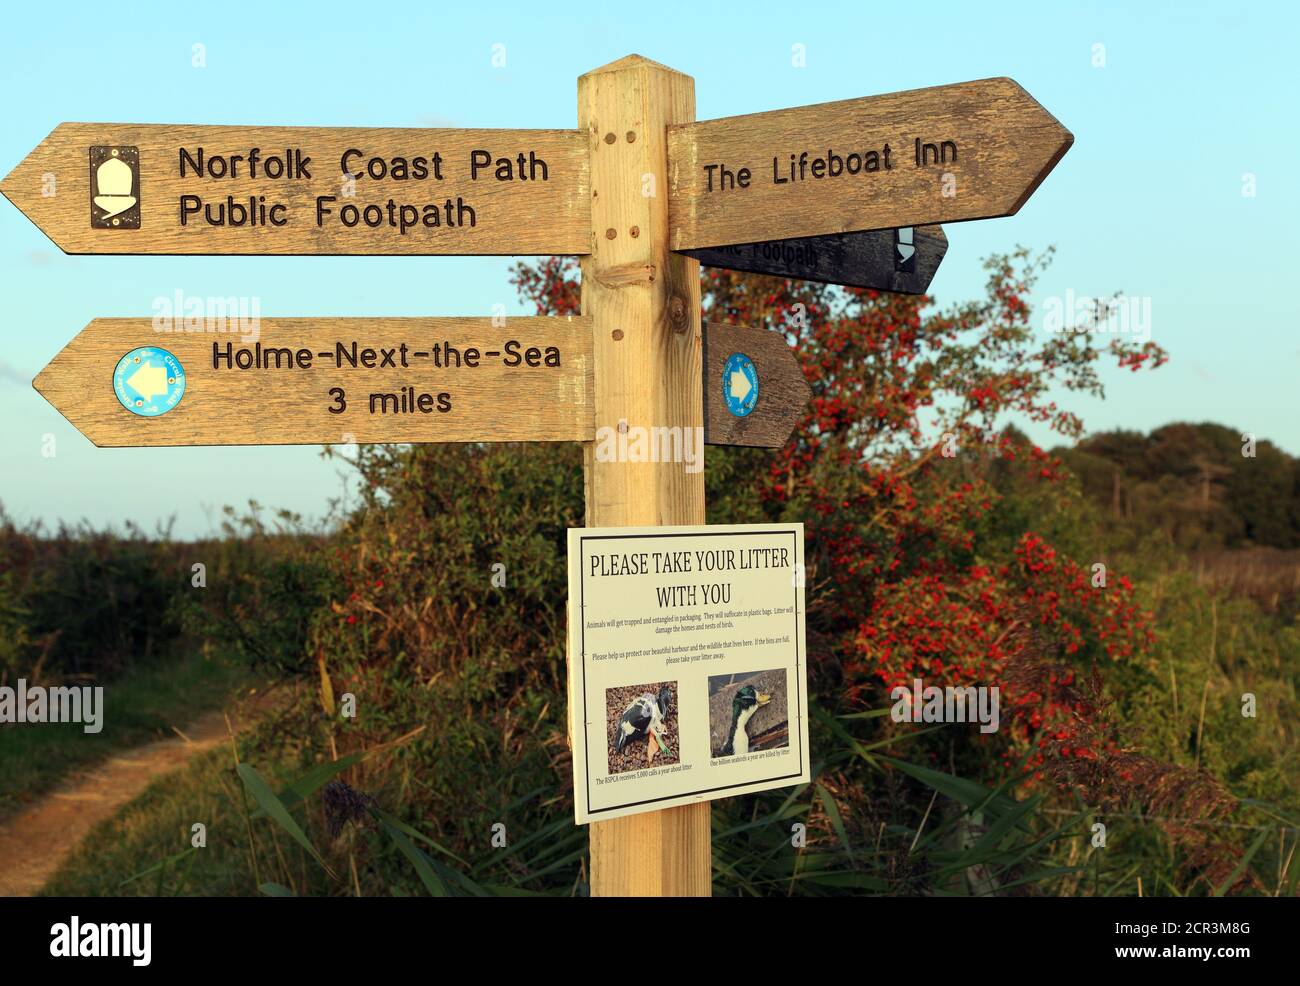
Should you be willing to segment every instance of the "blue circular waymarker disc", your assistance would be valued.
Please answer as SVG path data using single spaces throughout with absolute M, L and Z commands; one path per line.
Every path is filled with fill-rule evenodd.
M 129 352 L 120 359 L 114 371 L 113 382 L 115 394 L 123 407 L 135 414 L 146 417 L 160 416 L 173 408 L 180 402 L 185 390 L 185 375 L 180 361 L 168 351 L 157 347 L 140 347 Z
M 756 405 L 759 392 L 759 380 L 757 371 L 751 359 L 745 353 L 733 353 L 727 360 L 724 366 L 722 376 L 722 393 L 729 412 L 735 417 L 744 417 L 750 414 Z

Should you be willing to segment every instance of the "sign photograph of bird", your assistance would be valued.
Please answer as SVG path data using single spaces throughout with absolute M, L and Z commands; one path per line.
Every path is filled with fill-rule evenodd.
M 677 739 L 677 681 L 611 688 L 606 690 L 609 731 L 608 766 L 610 775 L 655 766 L 669 766 L 681 762 Z
M 711 752 L 714 759 L 745 755 L 754 752 L 789 746 L 786 673 L 783 669 L 711 676 L 709 680 L 709 705 Z

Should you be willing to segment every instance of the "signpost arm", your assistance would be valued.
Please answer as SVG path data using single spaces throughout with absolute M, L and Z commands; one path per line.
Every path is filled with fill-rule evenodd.
M 593 318 L 596 445 L 583 446 L 587 526 L 699 525 L 705 522 L 703 462 L 597 461 L 600 429 L 665 428 L 681 437 L 679 448 L 702 452 L 701 349 L 699 263 L 669 251 L 667 125 L 695 120 L 694 79 L 639 56 L 630 56 L 581 76 L 578 82 L 578 123 L 588 142 L 591 166 L 591 253 L 582 259 L 582 312 Z M 706 802 L 590 824 L 591 886 L 593 895 L 709 896 L 711 889 L 710 805 Z

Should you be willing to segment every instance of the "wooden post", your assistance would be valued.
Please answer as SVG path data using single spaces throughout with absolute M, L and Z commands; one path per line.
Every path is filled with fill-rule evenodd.
M 594 320 L 595 428 L 665 427 L 682 428 L 695 448 L 693 428 L 703 428 L 699 263 L 669 250 L 667 125 L 695 121 L 694 79 L 634 54 L 581 76 L 578 82 L 578 118 L 590 148 L 592 247 L 582 262 L 582 312 Z M 590 824 L 591 890 L 594 896 L 708 896 L 711 891 L 710 807 L 707 802 Z M 588 526 L 688 525 L 705 523 L 703 463 L 597 462 L 594 444 L 584 445 L 586 520 Z

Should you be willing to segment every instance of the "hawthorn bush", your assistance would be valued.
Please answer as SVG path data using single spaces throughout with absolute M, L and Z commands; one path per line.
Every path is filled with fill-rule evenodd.
M 1040 766 L 1048 752 L 1068 757 L 1093 755 L 1072 739 L 1079 710 L 1040 690 L 1018 693 L 1005 679 L 1005 668 L 1030 648 L 1039 660 L 1066 658 L 1079 667 L 1136 656 L 1153 638 L 1149 615 L 1138 611 L 1129 579 L 1111 576 L 1103 587 L 1034 531 L 1020 531 L 1010 554 L 978 537 L 1001 500 L 988 462 L 1048 484 L 1062 479 L 1061 462 L 1000 424 L 1010 414 L 1045 423 L 1068 440 L 1083 434 L 1080 419 L 1046 398 L 1054 387 L 1102 394 L 1095 367 L 1104 354 L 1093 334 L 1035 332 L 1025 299 L 1047 258 L 1022 252 L 990 259 L 987 299 L 932 313 L 929 299 L 705 269 L 704 317 L 781 331 L 797 352 L 813 392 L 811 407 L 791 442 L 775 453 L 713 449 L 708 460 L 710 520 L 804 520 L 819 646 L 809 653 L 852 703 L 881 698 L 879 686 L 905 685 L 917 676 L 936 686 L 998 684 L 1014 714 L 1011 732 L 1021 744 L 1035 747 L 1030 766 Z M 515 273 L 520 289 L 545 314 L 577 314 L 580 299 L 574 261 L 551 260 Z M 1135 346 L 1116 339 L 1106 349 L 1124 366 L 1159 365 L 1166 357 L 1153 343 Z

